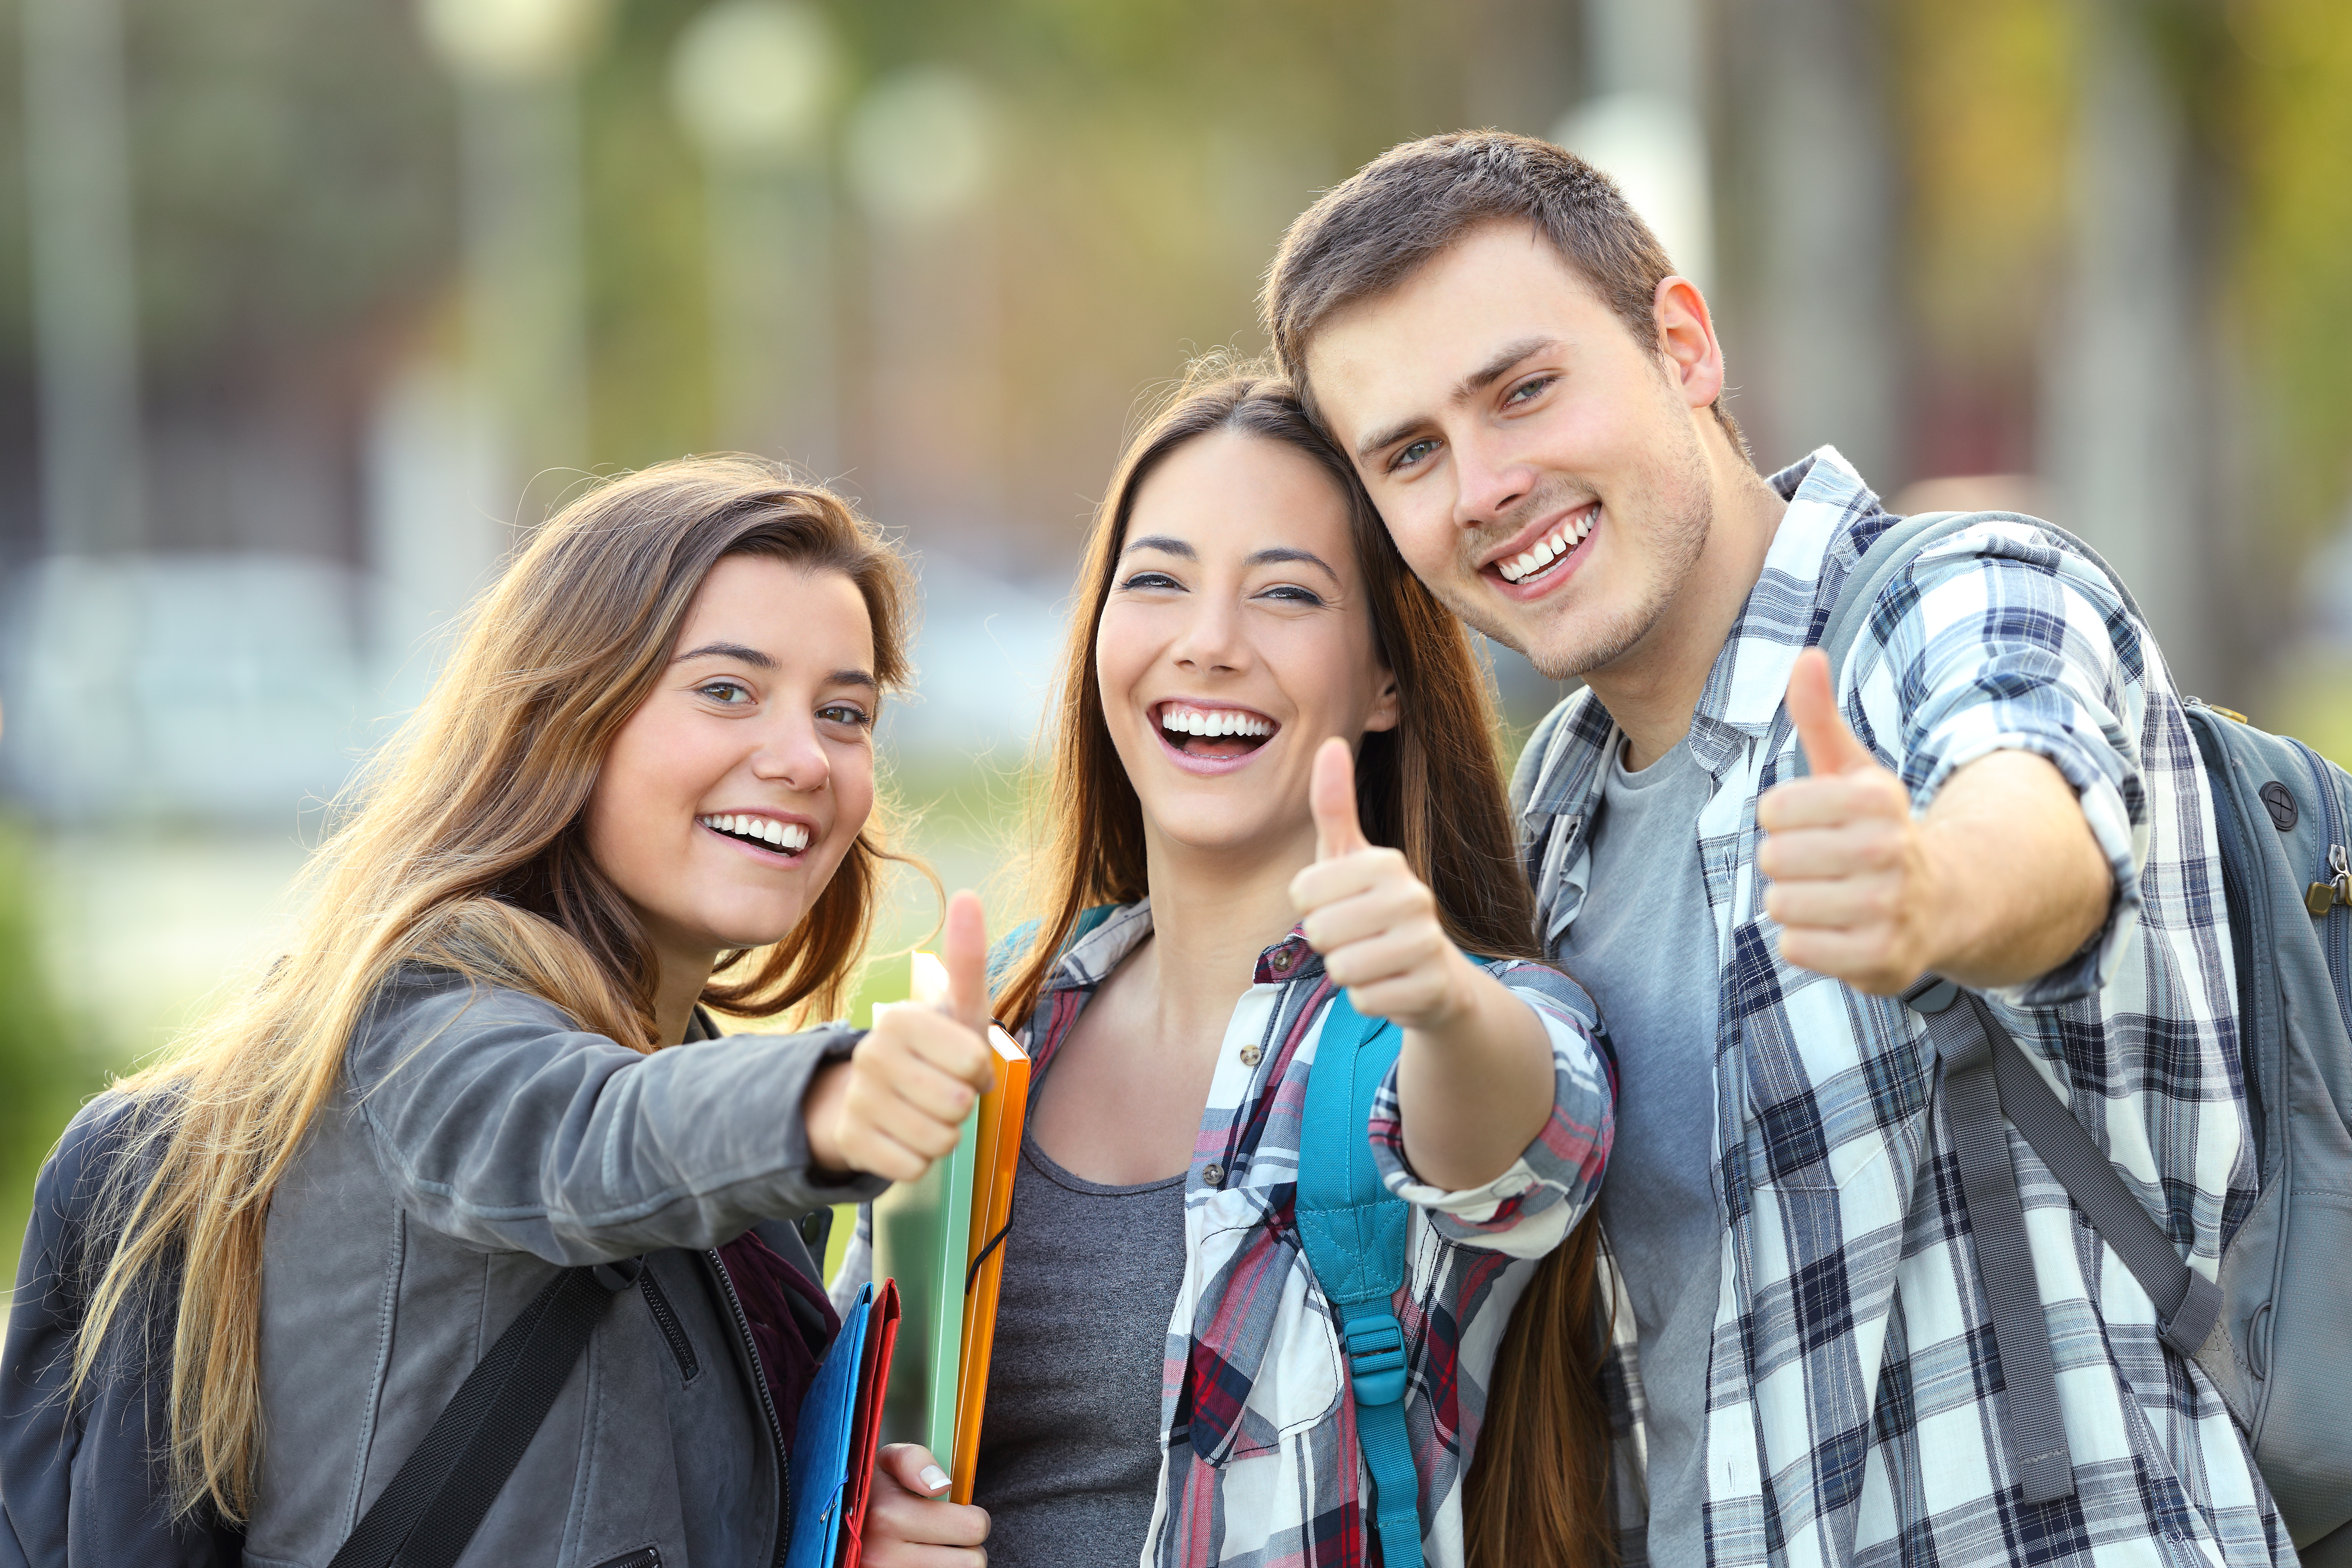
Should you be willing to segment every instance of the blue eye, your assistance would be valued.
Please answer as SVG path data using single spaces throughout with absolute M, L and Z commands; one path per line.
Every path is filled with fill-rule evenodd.
M 1391 472 L 1412 465 L 1422 460 L 1423 457 L 1434 450 L 1438 444 L 1434 439 L 1425 438 L 1410 443 L 1397 453 L 1389 465 Z
M 1558 378 L 1549 375 L 1535 377 L 1512 389 L 1504 400 L 1506 405 L 1525 402 L 1538 393 L 1549 387 Z

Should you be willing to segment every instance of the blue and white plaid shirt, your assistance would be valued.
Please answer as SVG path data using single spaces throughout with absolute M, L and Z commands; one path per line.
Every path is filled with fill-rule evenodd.
M 2161 1347 L 2155 1308 L 2020 1138 L 2011 1137 L 2032 1253 L 2051 1325 L 2076 1494 L 2046 1506 L 2022 1503 L 1934 1050 L 1915 1014 L 1781 961 L 1754 865 L 1758 796 L 1800 772 L 1801 751 L 1782 701 L 1795 655 L 1822 634 L 1840 584 L 1867 545 L 1895 521 L 1835 450 L 1825 447 L 1770 480 L 1789 502 L 1755 590 L 1714 667 L 1692 722 L 1691 747 L 1714 782 L 1696 830 L 1718 946 L 1714 1184 L 1724 1236 L 1704 1439 L 1709 1565 L 2041 1563 L 2225 1568 L 2294 1563 L 2293 1549 L 2247 1449 L 2204 1371 Z M 2209 1275 L 2256 1194 L 2237 1054 L 2233 981 L 2211 803 L 2178 697 L 2155 644 L 2099 570 L 2027 521 L 1991 520 L 1932 547 L 1884 596 L 1835 680 L 1845 720 L 1926 808 L 1954 769 L 2003 748 L 2045 755 L 2073 785 L 2116 879 L 2111 916 L 2096 937 L 2057 971 L 1990 999 L 2008 1027 L 2195 1267 Z M 1591 861 L 1586 832 L 1619 731 L 1589 689 L 1565 701 L 1530 740 L 1514 790 L 1550 949 L 1580 915 Z M 1630 1314 L 1621 1293 L 1612 1390 L 1628 1562 L 1643 1557 L 1643 1399 Z

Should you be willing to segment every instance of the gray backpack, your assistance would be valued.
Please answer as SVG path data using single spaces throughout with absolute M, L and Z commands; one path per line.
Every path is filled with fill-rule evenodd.
M 1990 1301 L 2012 1434 L 2027 1501 L 2052 1501 L 2074 1490 L 2046 1327 L 2026 1243 L 2004 1119 L 2018 1131 L 2159 1308 L 2166 1344 L 2205 1367 L 2244 1432 L 2306 1568 L 2352 1566 L 2352 778 L 2299 742 L 2258 731 L 2241 715 L 2189 699 L 2184 707 L 2213 797 L 2238 990 L 2239 1038 L 2260 1196 L 2226 1247 L 2218 1288 L 2192 1270 L 1980 999 L 1931 976 L 1904 997 L 1924 1017 L 1940 1058 L 1972 1232 Z M 1819 642 L 1839 671 L 1883 593 L 1931 544 L 1985 521 L 2022 521 L 2057 537 L 2107 574 L 2136 616 L 2129 592 L 2094 550 L 2050 523 L 2005 513 L 1926 513 L 1899 521 L 1874 542 L 1848 577 Z

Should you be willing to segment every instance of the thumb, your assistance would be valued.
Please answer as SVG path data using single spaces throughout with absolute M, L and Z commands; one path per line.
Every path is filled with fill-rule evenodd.
M 1368 847 L 1358 817 L 1352 752 L 1345 741 L 1334 736 L 1324 741 L 1314 760 L 1310 788 L 1310 805 L 1317 829 L 1318 861 L 1333 859 Z
M 942 956 L 948 980 L 947 1004 L 951 1016 L 976 1032 L 985 1033 L 989 1020 L 986 970 L 988 953 L 984 913 L 977 893 L 962 889 L 950 898 L 946 912 Z
M 875 1468 L 911 1493 L 924 1497 L 944 1496 L 950 1479 L 927 1448 L 915 1443 L 884 1445 L 876 1455 Z
M 1787 708 L 1795 727 L 1811 774 L 1820 778 L 1876 765 L 1876 759 L 1853 734 L 1837 708 L 1827 656 L 1815 647 L 1801 650 L 1791 672 L 1787 695 Z

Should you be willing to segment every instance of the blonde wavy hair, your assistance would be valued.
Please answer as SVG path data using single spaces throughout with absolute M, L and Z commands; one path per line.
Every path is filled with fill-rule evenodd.
M 166 1058 L 116 1086 L 133 1103 L 89 1248 L 87 1312 L 75 1343 L 72 1389 L 79 1394 L 114 1336 L 160 1360 L 170 1337 L 169 1470 L 173 1507 L 184 1514 L 209 1502 L 231 1524 L 249 1516 L 260 1448 L 259 1292 L 267 1210 L 310 1125 L 338 1090 L 346 1045 L 372 998 L 397 966 L 421 963 L 549 999 L 583 1027 L 650 1052 L 656 961 L 637 919 L 587 853 L 581 817 L 615 732 L 651 692 L 705 575 L 725 556 L 754 554 L 852 579 L 871 617 L 877 679 L 886 691 L 905 687 L 911 575 L 892 544 L 835 495 L 755 458 L 685 458 L 601 482 L 541 527 L 485 597 L 431 695 L 359 777 L 305 875 L 308 911 L 289 946 L 257 984 L 177 1042 Z M 863 952 L 885 860 L 887 813 L 878 805 L 800 926 L 776 945 L 725 955 L 701 1000 L 736 1016 L 838 1011 Z

